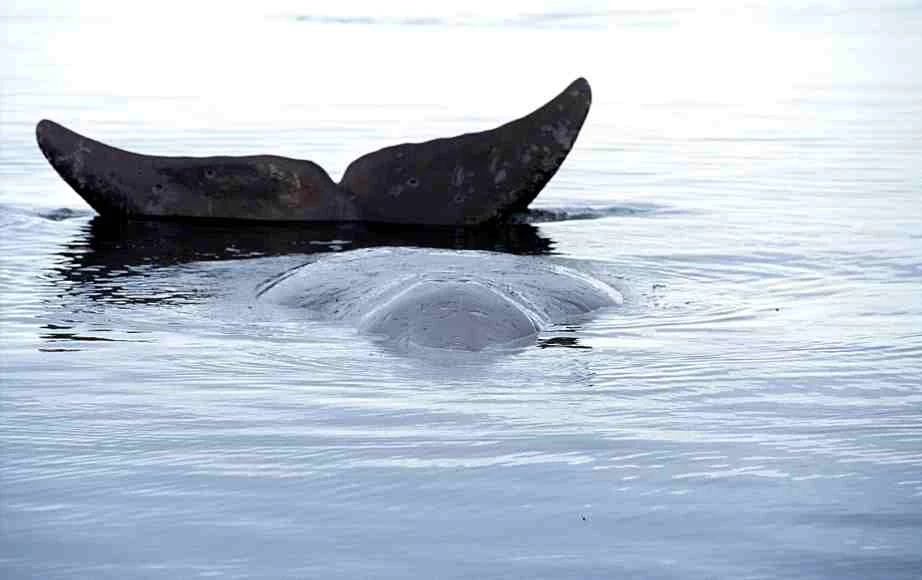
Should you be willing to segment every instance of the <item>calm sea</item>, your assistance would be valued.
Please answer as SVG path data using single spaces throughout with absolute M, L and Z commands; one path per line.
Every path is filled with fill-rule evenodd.
M 0 44 L 0 576 L 11 579 L 246 578 L 712 579 L 717 578 L 918 579 L 922 568 L 922 4 L 908 1 L 711 2 L 305 2 L 271 0 L 249 3 L 4 2 Z M 590 216 L 483 233 L 381 231 L 375 228 L 262 228 L 102 222 L 50 169 L 34 144 L 34 123 L 47 117 L 117 146 L 146 153 L 188 155 L 273 153 L 317 161 L 337 178 L 351 159 L 384 145 L 485 129 L 531 111 L 579 75 L 590 79 L 595 101 L 576 149 L 534 206 Z M 286 310 L 252 307 L 259 284 L 295 265 L 379 244 L 534 254 L 611 282 L 626 301 L 579 324 L 550 328 L 532 346 L 500 354 L 420 357 L 384 349 L 349 326 Z

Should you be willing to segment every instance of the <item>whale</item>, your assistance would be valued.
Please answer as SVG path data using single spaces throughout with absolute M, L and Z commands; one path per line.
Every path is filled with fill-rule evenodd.
M 260 303 L 291 309 L 293 317 L 302 316 L 351 326 L 359 333 L 400 352 L 423 352 L 507 350 L 535 344 L 541 332 L 559 325 L 575 324 L 603 309 L 623 304 L 623 297 L 615 287 L 581 270 L 536 256 L 504 254 L 484 251 L 464 251 L 424 248 L 376 247 L 329 254 L 281 273 L 267 280 L 257 289 L 256 298 Z
M 502 221 L 525 210 L 560 168 L 577 139 L 591 105 L 591 90 L 587 80 L 579 77 L 552 99 L 528 115 L 489 130 L 416 143 L 402 143 L 363 155 L 348 165 L 339 183 L 335 183 L 324 169 L 311 161 L 272 155 L 194 157 L 145 155 L 120 149 L 82 135 L 52 120 L 41 120 L 36 127 L 36 139 L 41 152 L 59 176 L 101 216 L 123 219 L 169 219 L 303 222 L 356 222 L 466 226 Z

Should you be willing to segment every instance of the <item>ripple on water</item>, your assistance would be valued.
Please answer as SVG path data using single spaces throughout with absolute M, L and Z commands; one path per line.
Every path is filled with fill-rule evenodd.
M 5 199 L 35 207 L 4 205 L 0 223 L 2 518 L 0 568 L 11 577 L 404 577 L 409 565 L 422 576 L 599 577 L 917 578 L 919 569 L 922 312 L 919 304 L 919 87 L 889 77 L 913 68 L 908 11 L 875 10 L 875 30 L 834 29 L 868 10 L 851 7 L 813 27 L 810 15 L 771 8 L 768 18 L 711 22 L 709 12 L 611 15 L 620 32 L 559 37 L 586 62 L 598 97 L 578 147 L 538 201 L 546 206 L 517 229 L 468 235 L 351 228 L 301 229 L 101 223 L 77 198 L 52 172 L 33 146 L 33 121 L 49 111 L 85 120 L 88 131 L 122 146 L 162 154 L 238 154 L 268 144 L 279 154 L 305 156 L 333 169 L 377 145 L 472 130 L 488 115 L 518 108 L 547 78 L 546 58 L 506 98 L 494 91 L 419 93 L 427 83 L 393 82 L 369 103 L 363 74 L 308 95 L 309 100 L 254 108 L 232 73 L 209 97 L 208 54 L 123 35 L 126 55 L 153 45 L 152 63 L 174 49 L 180 83 L 152 84 L 128 68 L 118 88 L 79 69 L 96 61 L 93 30 L 111 23 L 18 20 L 9 30 L 17 66 L 6 76 L 0 169 Z M 382 348 L 347 324 L 253 306 L 260 283 L 328 252 L 379 244 L 508 251 L 584 271 L 617 287 L 625 304 L 588 319 L 545 327 L 532 346 L 492 357 L 409 357 Z M 384 60 L 430 37 L 433 30 L 467 52 L 441 81 L 478 68 L 494 47 L 537 40 L 512 28 L 477 31 L 477 42 L 454 42 L 440 21 L 413 26 L 318 23 L 305 38 L 306 23 L 248 18 L 238 27 L 216 23 L 210 30 L 260 62 L 260 51 L 327 44 L 347 26 L 379 43 Z M 637 49 L 667 72 L 697 61 L 729 65 L 701 82 L 650 85 L 649 66 L 611 67 L 606 59 L 612 42 Z M 631 31 L 627 23 L 679 15 L 691 28 Z M 303 95 L 298 74 L 268 79 L 276 96 Z M 773 35 L 763 28 L 794 20 L 797 34 Z M 742 69 L 714 46 L 738 47 Z M 684 56 L 669 48 L 687 32 Z M 446 117 L 474 106 L 479 117 Z M 76 95 L 68 78 L 83 78 Z

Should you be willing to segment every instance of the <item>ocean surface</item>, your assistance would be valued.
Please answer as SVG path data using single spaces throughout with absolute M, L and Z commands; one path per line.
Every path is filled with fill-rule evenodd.
M 919 2 L 484 2 L 268 2 L 251 3 L 11 2 L 0 8 L 0 572 L 4 579 L 352 578 L 609 579 L 919 579 L 922 574 L 922 8 Z M 151 154 L 197 155 L 271 153 L 314 160 L 338 178 L 351 159 L 382 146 L 486 129 L 531 111 L 580 75 L 591 81 L 595 101 L 581 135 L 564 167 L 534 203 L 550 219 L 476 232 L 356 226 L 289 227 L 103 222 L 49 167 L 34 143 L 34 123 L 46 117 L 119 147 Z M 339 253 L 382 246 L 473 255 L 472 264 L 504 263 L 494 253 L 514 254 L 592 275 L 618 290 L 625 301 L 576 323 L 546 328 L 534 343 L 503 352 L 426 354 L 392 350 L 342 322 L 258 303 L 257 289 L 286 270 Z

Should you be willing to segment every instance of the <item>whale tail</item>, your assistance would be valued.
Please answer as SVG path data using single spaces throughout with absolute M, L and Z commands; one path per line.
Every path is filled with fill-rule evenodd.
M 530 114 L 491 130 L 417 143 L 394 145 L 359 157 L 349 165 L 339 185 L 320 166 L 309 161 L 266 155 L 235 157 L 171 157 L 140 155 L 90 139 L 49 120 L 41 120 L 35 129 L 38 146 L 57 173 L 101 215 L 126 217 L 195 218 L 319 222 L 359 221 L 414 224 L 473 225 L 501 219 L 526 208 L 557 171 L 574 144 L 592 103 L 589 82 L 580 77 L 554 98 Z

